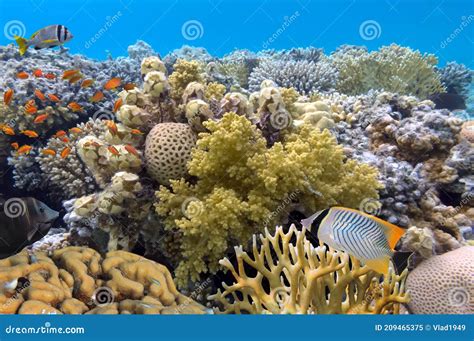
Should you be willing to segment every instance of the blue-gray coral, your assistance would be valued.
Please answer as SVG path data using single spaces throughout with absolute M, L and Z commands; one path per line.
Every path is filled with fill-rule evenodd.
M 473 79 L 474 72 L 465 66 L 465 65 L 454 62 L 448 62 L 446 66 L 438 70 L 440 77 L 442 83 L 446 89 L 446 92 L 460 95 L 465 99 L 467 99 L 470 84 L 472 83 Z

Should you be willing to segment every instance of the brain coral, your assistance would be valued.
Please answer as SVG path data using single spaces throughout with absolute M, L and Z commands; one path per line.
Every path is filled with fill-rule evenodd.
M 474 247 L 470 246 L 466 246 L 439 256 L 434 256 L 424 261 L 410 273 L 407 279 L 407 289 L 410 291 L 412 299 L 408 306 L 411 311 L 416 314 L 474 314 Z
M 162 184 L 169 184 L 169 180 L 183 178 L 187 173 L 186 163 L 191 159 L 191 151 L 196 142 L 196 136 L 189 125 L 178 123 L 162 123 L 155 126 L 147 136 L 145 150 L 146 165 L 148 173 L 157 181 Z
M 199 314 L 204 312 L 204 308 L 192 300 L 177 291 L 170 273 L 164 266 L 137 255 L 122 251 L 109 252 L 103 259 L 97 251 L 84 247 L 67 247 L 53 252 L 50 257 L 44 252 L 30 253 L 25 250 L 18 254 L 0 261 L 0 282 L 6 284 L 0 295 L 0 314 L 7 314 L 163 314 Z

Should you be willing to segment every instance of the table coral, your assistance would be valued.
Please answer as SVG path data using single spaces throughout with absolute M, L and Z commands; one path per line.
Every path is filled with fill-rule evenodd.
M 474 270 L 474 246 L 465 246 L 456 250 L 438 256 L 434 256 L 422 262 L 419 266 L 409 273 L 406 284 L 407 289 L 410 290 L 412 298 L 408 305 L 410 311 L 416 314 L 474 314 L 474 280 L 473 276 Z
M 289 135 L 283 143 L 277 143 L 271 148 L 266 147 L 267 143 L 257 128 L 247 119 L 234 113 L 227 113 L 219 122 L 209 121 L 203 123 L 210 133 L 201 133 L 188 166 L 189 174 L 199 179 L 194 185 L 181 180 L 171 182 L 171 189 L 162 186 L 157 194 L 156 210 L 163 220 L 166 230 L 178 232 L 176 237 L 182 251 L 176 273 L 180 285 L 185 285 L 188 278 L 197 279 L 200 273 L 215 272 L 217 261 L 227 249 L 229 241 L 234 239 L 243 242 L 263 226 L 270 226 L 281 219 L 294 207 L 301 205 L 307 214 L 334 204 L 357 207 L 364 198 L 377 198 L 378 183 L 376 179 L 377 174 L 375 169 L 344 158 L 342 150 L 328 131 L 320 132 L 309 127 Z M 277 208 L 288 199 L 283 210 Z
M 254 234 L 251 255 L 243 251 L 242 245 L 235 248 L 237 266 L 234 266 L 228 258 L 221 259 L 220 264 L 230 271 L 236 282 L 230 285 L 223 283 L 224 292 L 220 290 L 209 298 L 222 306 L 224 313 L 283 314 L 398 314 L 400 304 L 410 301 L 405 289 L 406 270 L 400 275 L 396 275 L 392 270 L 382 280 L 380 275 L 370 270 L 356 259 L 343 252 L 337 251 L 322 245 L 315 247 L 305 237 L 306 230 L 298 231 L 293 224 L 285 234 L 283 227 L 278 227 L 273 235 L 267 230 L 259 239 L 261 245 L 257 243 L 257 238 Z M 256 271 L 256 276 L 249 275 L 250 271 Z
M 94 250 L 84 247 L 67 247 L 53 251 L 49 256 L 43 252 L 29 253 L 25 250 L 9 258 L 0 261 L 0 282 L 12 284 L 13 289 L 0 292 L 0 314 L 92 314 L 99 313 L 132 314 L 205 314 L 205 308 L 177 291 L 170 273 L 164 266 L 137 255 L 123 251 L 109 252 L 103 257 Z

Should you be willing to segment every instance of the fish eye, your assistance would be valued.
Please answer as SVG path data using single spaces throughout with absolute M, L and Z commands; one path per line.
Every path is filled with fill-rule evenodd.
M 42 213 L 44 213 L 45 209 L 44 211 L 44 207 L 43 209 L 42 207 L 38 210 Z

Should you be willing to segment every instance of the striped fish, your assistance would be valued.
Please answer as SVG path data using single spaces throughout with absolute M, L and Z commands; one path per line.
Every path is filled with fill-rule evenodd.
M 66 50 L 61 46 L 73 38 L 73 36 L 70 32 L 65 26 L 61 25 L 51 25 L 39 30 L 33 34 L 29 40 L 18 36 L 14 37 L 19 47 L 20 55 L 24 55 L 26 51 L 30 46 L 34 46 L 36 50 L 47 48 L 52 48 L 58 46 L 60 46 L 62 50 Z
M 310 230 L 313 222 L 317 219 L 320 221 L 318 232 L 318 239 L 336 250 L 344 251 L 354 256 L 370 268 L 380 273 L 384 274 L 388 273 L 390 259 L 393 255 L 393 249 L 406 230 L 378 218 L 356 210 L 342 207 L 334 207 L 316 213 L 310 217 L 301 221 L 302 225 Z

